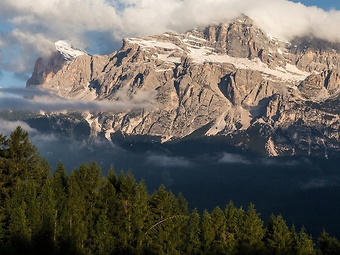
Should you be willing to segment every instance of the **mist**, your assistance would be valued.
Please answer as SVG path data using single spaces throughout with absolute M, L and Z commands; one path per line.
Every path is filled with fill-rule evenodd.
M 128 97 L 127 95 L 121 95 L 120 100 L 115 101 L 107 100 L 79 100 L 60 97 L 47 90 L 41 90 L 33 88 L 0 88 L 0 109 L 3 111 L 17 111 L 47 112 L 62 112 L 66 111 L 87 112 L 109 112 L 142 109 L 150 109 L 157 107 L 154 101 L 154 92 L 142 92 L 138 93 L 132 97 Z
M 28 132 L 32 135 L 34 135 L 37 131 L 29 126 L 28 124 L 22 121 L 11 121 L 5 120 L 0 118 L 0 134 L 2 134 L 8 137 L 18 126 L 21 126 L 23 129 L 24 130 Z

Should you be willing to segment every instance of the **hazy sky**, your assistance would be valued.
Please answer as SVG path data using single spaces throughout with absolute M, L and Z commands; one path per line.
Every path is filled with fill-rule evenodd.
M 161 33 L 167 31 L 183 32 L 188 29 L 202 25 L 219 22 L 236 17 L 242 13 L 248 14 L 263 30 L 285 40 L 297 35 L 314 34 L 335 41 L 340 41 L 340 1 L 330 0 L 310 0 L 300 1 L 276 0 L 47 0 L 0 0 L 0 87 L 24 87 L 33 69 L 35 61 L 38 56 L 48 55 L 52 48 L 55 41 L 62 39 L 67 39 L 77 46 L 86 50 L 91 53 L 105 54 L 119 49 L 123 37 L 153 34 Z

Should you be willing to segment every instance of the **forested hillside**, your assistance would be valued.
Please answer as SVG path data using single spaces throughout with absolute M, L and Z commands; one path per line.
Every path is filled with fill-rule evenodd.
M 31 144 L 27 133 L 18 127 L 8 138 L 0 134 L 0 254 L 236 254 L 283 254 L 311 255 L 316 254 L 340 254 L 340 243 L 335 237 L 330 237 L 325 231 L 314 241 L 304 228 L 298 230 L 293 226 L 288 226 L 282 216 L 272 216 L 264 222 L 252 203 L 247 209 L 237 207 L 231 202 L 226 201 L 226 207 L 200 213 L 196 209 L 190 212 L 185 198 L 181 194 L 175 195 L 163 185 L 149 195 L 145 182 L 136 182 L 132 174 L 122 172 L 117 174 L 114 169 L 110 169 L 108 176 L 103 176 L 97 163 L 83 164 L 69 175 L 61 162 L 52 173 L 46 161 L 40 157 L 35 147 Z

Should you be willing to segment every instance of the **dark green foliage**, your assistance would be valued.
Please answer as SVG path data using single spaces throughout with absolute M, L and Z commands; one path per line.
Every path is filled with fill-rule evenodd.
M 41 186 L 46 179 L 50 171 L 47 161 L 40 157 L 35 146 L 32 145 L 29 140 L 28 133 L 24 131 L 19 127 L 14 130 L 8 139 L 1 135 L 0 139 L 0 199 L 3 201 L 6 197 L 11 195 L 16 185 L 23 181 L 35 180 L 37 185 Z
M 202 217 L 201 226 L 202 232 L 201 230 L 202 235 L 201 240 L 202 238 L 202 251 L 206 254 L 210 251 L 212 244 L 215 239 L 215 233 L 211 215 L 210 214 L 206 209 L 203 213 Z
M 282 216 L 271 216 L 265 226 L 252 203 L 247 210 L 237 208 L 231 201 L 223 211 L 218 206 L 211 212 L 205 210 L 201 216 L 196 209 L 189 213 L 187 203 L 182 194 L 176 196 L 162 185 L 150 196 L 143 181 L 138 183 L 131 174 L 122 172 L 117 176 L 114 169 L 110 169 L 107 177 L 103 177 L 99 165 L 95 163 L 83 164 L 68 176 L 62 163 L 58 164 L 52 176 L 48 178 L 49 168 L 30 143 L 27 133 L 18 127 L 8 139 L 0 134 L 0 254 L 72 254 L 76 255 L 89 254 L 179 254 L 202 255 L 206 254 L 253 255 L 327 255 L 340 254 L 340 242 L 323 231 L 319 238 L 317 254 L 313 241 L 304 228 L 297 233 L 294 226 L 289 229 Z
M 187 223 L 187 232 L 186 243 L 186 247 L 185 249 L 187 254 L 191 254 L 195 255 L 202 254 L 201 241 L 201 229 L 200 224 L 201 220 L 197 210 L 195 208 L 191 214 Z
M 283 217 L 280 215 L 276 217 L 273 215 L 271 215 L 268 222 L 265 237 L 265 244 L 270 254 L 274 255 L 278 255 L 289 254 L 289 248 L 291 247 L 292 241 L 290 232 Z
M 263 226 L 263 222 L 260 218 L 258 213 L 257 213 L 254 205 L 250 204 L 247 211 L 244 215 L 242 219 L 239 224 L 238 243 L 238 249 L 241 254 L 260 254 L 264 253 L 264 246 L 263 239 L 265 234 L 265 230 Z
M 336 238 L 332 237 L 330 237 L 328 233 L 324 231 L 323 231 L 318 239 L 319 248 L 322 255 L 333 255 L 340 254 L 340 243 Z

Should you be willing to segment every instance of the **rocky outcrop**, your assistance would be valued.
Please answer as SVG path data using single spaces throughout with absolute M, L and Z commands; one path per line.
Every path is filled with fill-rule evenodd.
M 121 102 L 126 108 L 110 112 L 99 112 L 83 113 L 84 117 L 91 126 L 93 135 L 102 134 L 109 138 L 117 132 L 132 135 L 145 135 L 160 138 L 163 142 L 192 135 L 219 135 L 227 137 L 230 143 L 248 149 L 253 149 L 273 156 L 301 154 L 306 155 L 316 154 L 326 156 L 337 153 L 340 149 L 339 132 L 340 125 L 338 108 L 340 73 L 340 54 L 337 53 L 340 46 L 336 44 L 322 43 L 317 40 L 300 38 L 290 42 L 284 42 L 270 36 L 255 26 L 247 16 L 241 16 L 236 20 L 189 31 L 184 34 L 166 33 L 156 36 L 125 39 L 120 50 L 107 56 L 92 56 L 84 54 L 67 61 L 55 53 L 61 63 L 53 59 L 44 67 L 38 62 L 28 85 L 38 85 L 66 98 L 82 100 L 105 100 Z M 147 100 L 152 107 L 136 107 L 136 103 Z M 134 102 L 134 107 L 129 107 L 129 102 Z
M 65 60 L 62 55 L 58 52 L 54 52 L 50 57 L 46 58 L 38 58 L 38 59 L 35 64 L 34 70 L 31 77 L 28 80 L 26 84 L 28 87 L 38 85 L 45 84 L 51 81 L 51 80 L 57 72 L 61 70 L 66 61 Z

